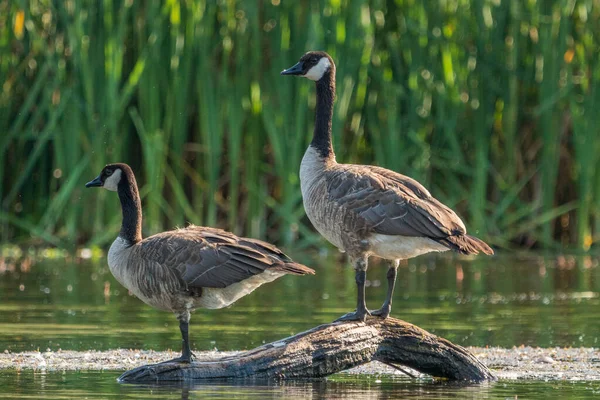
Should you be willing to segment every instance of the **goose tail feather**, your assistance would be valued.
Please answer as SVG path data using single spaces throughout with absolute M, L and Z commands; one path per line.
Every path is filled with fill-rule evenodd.
M 493 255 L 494 253 L 493 249 L 483 241 L 473 236 L 464 234 L 464 235 L 449 236 L 445 238 L 437 240 L 438 242 L 455 251 L 466 255 L 483 253 L 487 255 Z
M 284 272 L 295 275 L 314 275 L 316 271 L 302 264 L 297 263 L 293 262 L 287 262 L 277 268 Z

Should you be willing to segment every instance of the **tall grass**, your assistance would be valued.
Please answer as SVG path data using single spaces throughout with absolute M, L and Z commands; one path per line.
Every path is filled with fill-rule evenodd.
M 177 1 L 158 2 L 123 0 L 47 2 L 7 2 L 0 4 L 0 68 L 3 84 L 0 95 L 0 241 L 35 240 L 69 248 L 83 243 L 102 245 L 113 238 L 120 220 L 116 199 L 82 188 L 107 162 L 128 161 L 137 173 L 144 204 L 146 233 L 191 223 L 217 226 L 300 249 L 322 243 L 305 217 L 298 182 L 298 166 L 312 133 L 315 100 L 314 87 L 304 80 L 279 77 L 279 71 L 295 63 L 307 49 L 324 49 L 336 59 L 338 70 L 333 129 L 338 161 L 380 164 L 423 181 L 436 197 L 457 209 L 471 231 L 501 247 L 572 247 L 587 250 L 600 240 L 600 96 L 599 83 L 600 0 L 499 1 L 346 0 L 305 2 Z

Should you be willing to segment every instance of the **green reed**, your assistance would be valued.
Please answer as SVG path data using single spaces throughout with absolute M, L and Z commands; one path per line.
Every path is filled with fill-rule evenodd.
M 500 247 L 569 245 L 586 250 L 600 240 L 599 62 L 600 0 L 519 1 L 515 0 L 442 0 L 434 1 L 334 0 L 303 3 L 272 1 L 258 3 L 229 0 L 144 2 L 127 0 L 32 2 L 9 1 L 0 16 L 0 68 L 3 84 L 0 95 L 0 241 L 34 240 L 67 247 L 83 244 L 103 245 L 116 234 L 120 218 L 115 198 L 82 188 L 108 162 L 123 161 L 133 165 L 142 191 L 147 234 L 189 223 L 213 225 L 298 248 L 323 244 L 304 215 L 298 179 L 299 163 L 312 134 L 315 100 L 314 85 L 304 80 L 278 76 L 308 49 L 326 49 L 337 62 L 337 96 L 333 123 L 334 145 L 340 162 L 375 163 L 419 179 L 440 199 L 456 209 L 472 232 Z

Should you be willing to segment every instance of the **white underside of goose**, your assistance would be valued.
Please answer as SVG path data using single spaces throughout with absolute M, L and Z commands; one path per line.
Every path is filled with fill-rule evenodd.
M 380 234 L 372 234 L 368 239 L 371 254 L 381 258 L 393 260 L 398 259 L 407 259 L 431 252 L 442 252 L 450 249 L 430 239 L 421 237 L 396 236 Z
M 263 284 L 271 282 L 284 275 L 285 273 L 278 271 L 274 271 L 266 270 L 266 271 L 239 282 L 223 288 L 204 288 L 201 297 L 195 303 L 197 306 L 209 309 L 217 309 L 229 306 L 240 298 L 252 292 Z

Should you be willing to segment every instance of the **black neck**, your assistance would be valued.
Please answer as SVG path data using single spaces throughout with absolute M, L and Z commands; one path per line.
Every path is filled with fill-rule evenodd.
M 132 172 L 123 170 L 122 176 L 118 186 L 118 193 L 121 204 L 123 217 L 121 229 L 119 236 L 128 242 L 132 245 L 142 240 L 142 235 L 141 231 L 142 223 L 142 213 L 141 202 L 136 181 Z
M 317 92 L 317 99 L 314 134 L 311 146 L 317 150 L 321 157 L 328 158 L 334 156 L 331 133 L 332 131 L 332 121 L 335 91 L 335 67 L 332 65 L 322 78 L 316 82 Z

